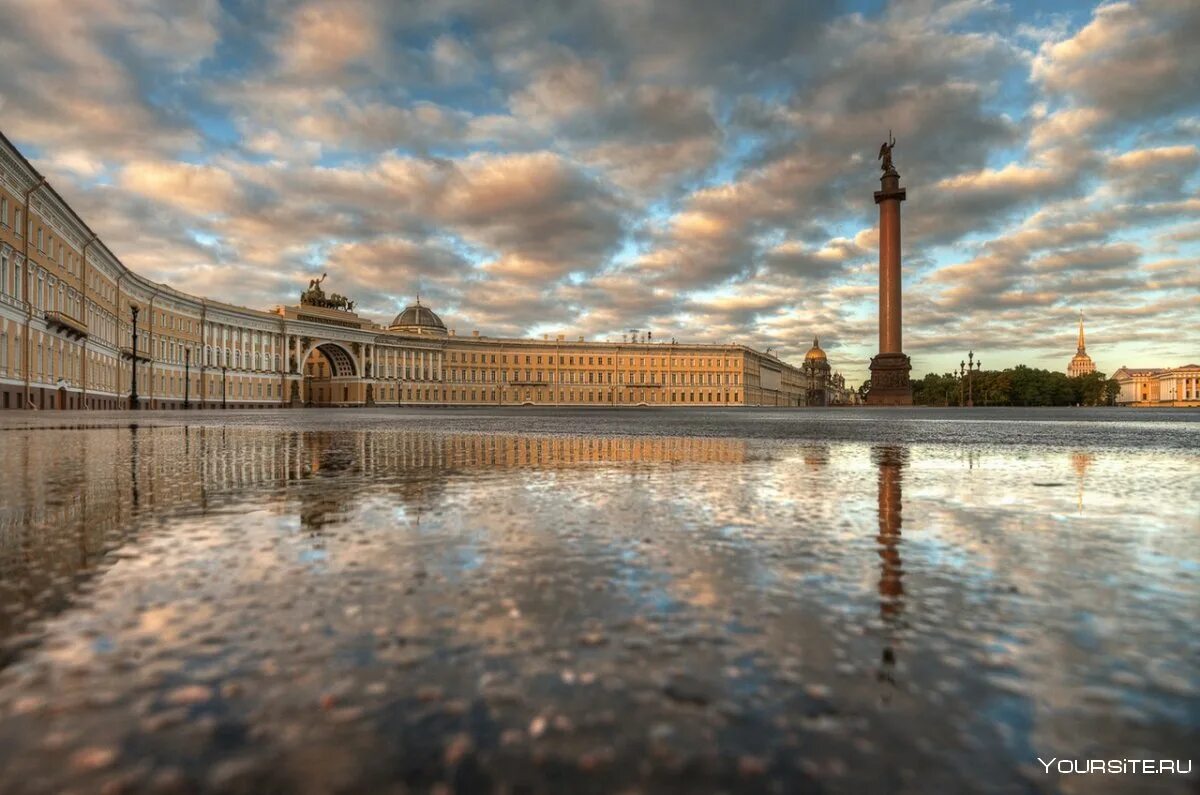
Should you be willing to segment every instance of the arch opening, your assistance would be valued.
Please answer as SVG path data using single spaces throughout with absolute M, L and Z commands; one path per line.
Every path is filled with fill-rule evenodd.
M 307 406 L 321 406 L 356 405 L 362 402 L 362 385 L 358 378 L 358 370 L 353 354 L 340 345 L 330 342 L 315 344 L 309 351 L 301 370 L 303 375 L 302 396 L 303 404 Z

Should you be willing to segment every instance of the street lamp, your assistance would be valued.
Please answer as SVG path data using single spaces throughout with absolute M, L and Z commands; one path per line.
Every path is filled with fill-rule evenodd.
M 969 350 L 967 372 L 967 391 L 968 389 L 967 407 L 973 407 L 973 378 L 972 373 L 977 372 L 981 369 L 981 360 L 975 360 L 973 352 Z
M 977 373 L 981 368 L 981 360 L 975 360 L 973 351 L 969 351 L 968 360 L 960 361 L 960 366 L 955 374 L 959 377 L 960 406 L 973 407 L 973 373 Z M 964 388 L 965 390 L 965 405 L 964 402 Z
M 185 349 L 185 410 L 189 408 L 190 392 L 190 347 Z
M 137 385 L 137 370 L 136 370 L 138 354 L 137 347 L 138 336 L 137 331 L 137 323 L 139 311 L 139 307 L 131 303 L 132 329 L 131 383 L 130 402 L 130 410 L 137 410 L 139 406 L 138 402 Z
M 222 368 L 222 408 L 223 410 L 227 408 L 226 397 L 226 389 L 227 367 L 223 365 Z

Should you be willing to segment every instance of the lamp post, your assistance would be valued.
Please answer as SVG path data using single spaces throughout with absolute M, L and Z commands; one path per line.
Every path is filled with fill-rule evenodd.
M 139 307 L 131 304 L 132 328 L 131 384 L 130 399 L 130 410 L 137 410 L 139 406 L 137 390 L 137 361 L 138 355 L 137 344 L 138 340 L 137 327 L 137 323 L 139 311 Z
M 185 410 L 189 408 L 190 394 L 190 347 L 185 349 L 185 407 L 184 405 Z
M 222 368 L 222 408 L 223 410 L 227 408 L 226 397 L 226 389 L 227 367 L 223 365 Z
M 978 372 L 981 367 L 981 360 L 976 361 L 974 357 L 973 351 L 969 351 L 967 371 L 967 407 L 973 407 L 973 373 Z
M 964 406 L 964 387 L 966 375 L 966 361 L 960 361 L 960 366 L 957 373 L 959 382 L 959 407 Z

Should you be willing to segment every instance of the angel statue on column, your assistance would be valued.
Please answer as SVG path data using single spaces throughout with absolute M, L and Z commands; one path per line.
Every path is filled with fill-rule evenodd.
M 886 173 L 895 171 L 892 159 L 892 151 L 896 145 L 896 141 L 892 136 L 891 130 L 889 130 L 889 140 L 881 145 L 877 159 L 881 160 L 881 169 Z

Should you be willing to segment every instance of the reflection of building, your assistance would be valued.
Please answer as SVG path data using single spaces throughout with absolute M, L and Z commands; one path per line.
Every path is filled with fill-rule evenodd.
M 448 479 L 466 470 L 527 468 L 562 470 L 603 464 L 620 465 L 740 464 L 747 460 L 746 440 L 714 437 L 693 437 L 443 434 L 416 431 L 286 432 L 242 428 L 230 434 L 223 426 L 153 427 L 130 426 L 79 430 L 42 429 L 32 432 L 9 431 L 0 465 L 0 482 L 5 483 L 5 506 L 0 512 L 0 606 L 0 668 L 9 652 L 3 641 L 25 629 L 32 614 L 26 607 L 70 604 L 67 597 L 118 536 L 132 528 L 139 512 L 151 517 L 220 500 L 223 495 L 288 482 L 288 490 L 263 489 L 262 504 L 295 513 L 303 530 L 317 535 L 383 491 L 394 494 L 398 502 L 420 513 L 436 502 Z
M 846 404 L 850 402 L 843 377 L 840 373 L 832 371 L 824 351 L 820 348 L 818 339 L 814 338 L 812 347 L 806 354 L 801 370 L 805 390 L 806 406 L 822 406 Z
M 1120 405 L 1144 407 L 1151 406 L 1200 406 L 1200 365 L 1190 364 L 1174 368 L 1131 368 L 1122 366 L 1112 376 L 1119 386 L 1119 392 L 1116 402 Z
M 417 302 L 403 310 L 387 328 L 355 314 L 353 300 L 323 290 L 323 279 L 312 279 L 298 304 L 261 312 L 186 294 L 131 273 L 8 140 L 0 134 L 0 408 L 126 408 L 135 366 L 140 406 L 151 408 L 376 405 L 795 406 L 805 404 L 806 390 L 800 369 L 766 353 L 738 344 L 684 344 L 653 342 L 636 334 L 622 342 L 589 342 L 581 338 L 505 339 L 456 336 L 431 309 Z M 139 309 L 136 351 L 130 310 Z
M 1077 343 L 1077 352 L 1072 358 L 1067 369 L 1067 376 L 1076 377 L 1093 373 L 1096 369 L 1092 360 L 1086 352 L 1084 335 L 1083 316 L 1081 311 L 1080 316 Z
M 1080 512 L 1083 510 L 1083 499 L 1085 482 L 1087 471 L 1094 462 L 1095 458 L 1094 454 L 1082 451 L 1076 451 L 1071 453 L 1071 461 L 1077 477 L 1078 492 L 1077 505 Z

